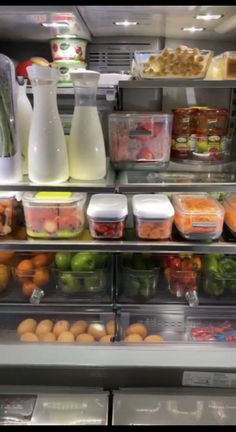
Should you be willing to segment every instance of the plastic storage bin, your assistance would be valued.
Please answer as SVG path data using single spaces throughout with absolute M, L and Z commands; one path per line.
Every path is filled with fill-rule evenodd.
M 142 239 L 155 240 L 162 240 L 167 239 L 171 236 L 172 226 L 174 218 L 174 209 L 168 198 L 164 195 L 152 194 L 145 194 L 141 195 L 135 195 L 132 200 L 132 204 L 134 219 L 136 233 L 138 237 Z
M 221 80 L 232 80 L 236 79 L 236 51 L 227 51 L 217 56 L 212 58 L 206 77 L 206 79 Z
M 87 210 L 87 217 L 88 217 L 90 233 L 93 238 L 100 239 L 118 239 L 123 237 L 124 235 L 125 224 L 128 213 L 127 200 L 126 196 L 118 194 L 97 194 L 92 196 Z
M 135 254 L 120 255 L 117 261 L 117 273 L 118 301 L 125 302 L 140 302 L 142 303 L 152 299 L 158 294 L 160 269 L 155 257 L 151 256 L 148 254 Z
M 224 208 L 219 202 L 206 193 L 200 193 L 198 194 L 176 194 L 173 198 L 173 203 L 175 210 L 175 224 L 182 237 L 193 240 L 206 240 L 219 238 L 222 233 L 224 218 Z
M 225 211 L 225 220 L 224 218 L 225 223 L 234 236 L 236 236 L 236 194 L 234 193 L 230 194 L 228 194 L 225 198 L 223 204 Z
M 163 78 L 169 79 L 170 78 L 178 79 L 176 78 L 189 79 L 202 79 L 205 77 L 213 52 L 208 50 L 200 50 L 197 48 L 189 48 L 185 46 L 179 46 L 175 49 L 167 48 L 161 51 L 136 51 L 134 55 L 136 63 L 137 72 L 139 77 L 144 79 L 149 78 L 154 79 Z
M 40 192 L 36 193 L 32 192 L 27 192 L 23 194 L 23 202 L 27 233 L 30 237 L 39 238 L 72 238 L 78 236 L 84 227 L 85 219 L 85 214 L 84 207 L 87 195 L 84 193 L 58 192 Z
M 171 137 L 173 115 L 157 113 L 122 113 L 109 114 L 109 137 L 110 159 L 115 169 L 146 170 L 157 170 L 167 168 L 170 158 Z
M 206 296 L 210 296 L 212 298 L 216 298 L 220 297 L 224 295 L 228 296 L 229 301 L 234 299 L 236 294 L 236 255 L 218 255 L 220 254 L 212 255 L 212 254 L 204 257 L 203 262 L 203 271 L 204 271 L 202 283 L 203 285 L 203 291 Z
M 210 319 L 208 318 L 196 319 L 189 317 L 187 320 L 187 339 L 191 341 L 208 342 L 212 341 L 217 342 L 236 342 L 236 322 L 235 320 L 222 317 L 222 319 Z
M 0 192 L 0 236 L 5 236 L 12 232 L 13 226 L 13 207 L 15 200 L 15 194 L 11 192 Z

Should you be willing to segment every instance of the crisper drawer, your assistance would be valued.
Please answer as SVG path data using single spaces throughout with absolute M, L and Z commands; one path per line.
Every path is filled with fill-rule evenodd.
M 55 308 L 39 307 L 11 309 L 5 308 L 1 309 L 0 318 L 0 344 L 49 344 L 71 344 L 75 345 L 98 344 L 107 344 L 111 342 L 115 334 L 115 317 L 110 308 L 98 309 L 72 308 Z
M 113 400 L 113 425 L 235 425 L 236 419 L 236 393 L 227 390 L 223 392 L 219 390 L 209 391 L 202 390 L 189 391 L 185 389 L 181 390 L 175 389 L 169 389 L 165 391 L 160 389 L 150 390 L 145 389 L 115 392 Z
M 107 425 L 108 413 L 108 393 L 104 392 L 100 389 L 86 389 L 80 388 L 76 389 L 50 388 L 43 389 L 31 387 L 25 388 L 0 387 L 0 425 Z

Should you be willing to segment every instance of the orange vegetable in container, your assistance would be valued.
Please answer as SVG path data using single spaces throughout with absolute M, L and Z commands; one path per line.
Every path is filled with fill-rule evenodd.
M 198 194 L 178 194 L 174 196 L 173 203 L 175 210 L 175 224 L 181 235 L 187 239 L 206 240 L 219 238 L 223 230 L 224 214 L 224 207 L 209 195 L 205 193 L 200 193 Z
M 226 197 L 223 203 L 223 204 L 225 211 L 225 223 L 233 234 L 236 234 L 236 194 L 234 193 L 227 195 Z
M 135 227 L 137 236 L 142 239 L 153 240 L 162 240 L 170 238 L 171 234 L 173 221 L 174 217 L 174 209 L 168 198 L 164 195 L 158 194 L 147 194 L 143 195 L 136 195 L 133 197 L 132 204 L 134 219 Z

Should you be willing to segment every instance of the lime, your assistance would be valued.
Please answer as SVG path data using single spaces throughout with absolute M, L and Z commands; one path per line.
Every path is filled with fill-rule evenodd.
M 79 291 L 79 286 L 78 288 L 77 282 L 73 275 L 70 273 L 62 273 L 60 276 L 60 282 L 61 288 L 64 293 L 71 294 Z
M 71 253 L 61 252 L 60 253 L 56 253 L 55 260 L 56 267 L 61 270 L 67 271 L 65 270 L 70 270 L 71 260 Z

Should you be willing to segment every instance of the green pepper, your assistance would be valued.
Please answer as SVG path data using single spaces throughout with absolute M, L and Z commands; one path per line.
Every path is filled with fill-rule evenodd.
M 91 293 L 97 293 L 102 291 L 103 289 L 102 285 L 101 287 L 99 276 L 94 275 L 96 276 L 91 276 L 84 278 L 84 285 L 87 291 Z
M 236 261 L 231 258 L 225 258 L 219 262 L 219 271 L 222 275 L 223 274 L 227 275 L 236 271 Z
M 210 274 L 205 281 L 204 288 L 205 293 L 214 296 L 219 296 L 223 294 L 225 290 L 225 280 L 219 277 L 219 276 L 217 273 L 216 275 Z
M 207 272 L 210 271 L 214 272 L 218 272 L 219 258 L 218 256 L 214 254 L 215 255 L 207 255 L 203 257 L 203 264 L 204 268 Z
M 143 257 L 142 254 L 137 253 L 136 255 L 136 252 L 133 256 L 132 265 L 133 268 L 137 270 L 146 270 L 146 265 Z

